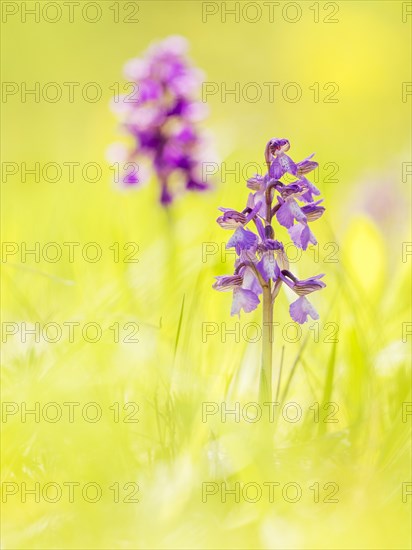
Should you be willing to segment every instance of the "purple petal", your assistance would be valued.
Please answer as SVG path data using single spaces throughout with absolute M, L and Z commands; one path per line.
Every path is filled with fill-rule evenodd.
M 249 193 L 246 206 L 248 208 L 253 209 L 255 205 L 254 196 L 254 194 L 253 193 Z
M 145 149 L 155 149 L 159 147 L 160 142 L 160 138 L 157 130 L 146 130 L 148 131 L 141 130 L 134 132 L 133 127 L 129 127 L 129 131 L 135 134 L 137 139 L 138 139 L 140 148 Z
M 301 187 L 300 185 L 291 183 L 293 184 L 286 185 L 280 188 L 279 191 L 283 199 L 284 198 L 285 199 L 290 196 L 301 192 Z
M 267 281 L 270 279 L 276 279 L 280 276 L 280 271 L 276 261 L 273 253 L 269 252 L 265 252 L 257 266 L 265 281 Z
M 186 144 L 190 144 L 196 141 L 198 137 L 193 127 L 191 126 L 185 125 L 175 136 L 176 140 L 186 145 Z
M 293 226 L 294 221 L 294 217 L 290 210 L 290 208 L 289 204 L 285 201 L 277 211 L 276 213 L 276 217 L 279 223 L 283 226 L 288 228 Z
M 256 256 L 256 248 L 255 246 L 250 249 L 246 250 L 242 250 L 238 258 L 235 262 L 235 268 L 239 267 L 240 264 L 245 263 L 253 262 L 254 263 L 257 261 Z
M 251 312 L 257 308 L 260 302 L 259 298 L 254 292 L 241 288 L 236 288 L 233 293 L 233 299 L 231 313 L 232 316 L 236 314 L 240 316 L 240 312 L 242 309 L 247 313 Z
M 216 281 L 212 286 L 215 290 L 223 292 L 232 290 L 241 285 L 243 281 L 242 277 L 239 275 L 225 275 L 223 276 L 216 276 Z
M 256 218 L 257 220 L 257 216 L 261 209 L 262 204 L 260 201 L 256 203 L 256 204 L 252 209 L 247 215 L 246 219 L 246 223 L 249 223 L 252 219 Z
M 222 228 L 227 229 L 235 230 L 237 227 L 245 225 L 246 221 L 246 216 L 242 213 L 232 210 L 224 209 L 224 215 L 217 218 L 217 222 Z
M 276 156 L 270 167 L 269 174 L 272 178 L 279 179 L 286 173 L 288 173 L 297 176 L 297 166 L 294 162 L 289 156 L 284 153 L 281 153 Z
M 227 243 L 226 248 L 235 248 L 238 255 L 240 255 L 241 251 L 252 248 L 256 244 L 258 239 L 256 234 L 255 234 L 250 231 L 243 229 L 243 227 L 239 227 L 235 232 Z
M 270 177 L 275 179 L 277 180 L 281 178 L 284 175 L 285 171 L 280 163 L 278 158 L 275 158 L 273 162 L 272 162 L 270 166 L 269 173 Z
M 302 212 L 304 213 L 307 218 L 308 221 L 314 221 L 320 218 L 323 214 L 325 210 L 324 206 L 319 206 L 319 203 L 323 202 L 321 200 L 318 201 L 301 207 Z
M 272 150 L 275 154 L 279 152 L 280 151 L 284 151 L 289 150 L 290 146 L 290 141 L 284 138 L 275 138 L 270 141 L 270 145 Z
M 279 250 L 283 251 L 285 249 L 284 248 L 283 244 L 279 241 L 271 239 L 266 239 L 265 241 L 265 245 L 268 250 L 274 250 L 279 251 Z
M 307 249 L 309 243 L 313 244 L 313 245 L 317 244 L 317 241 L 315 237 L 311 231 L 308 225 L 304 225 L 300 236 L 301 244 L 302 249 L 305 250 Z
M 205 183 L 195 179 L 192 177 L 190 177 L 187 182 L 186 184 L 186 188 L 187 190 L 196 191 L 203 191 L 209 189 L 209 185 Z
M 179 168 L 186 169 L 190 168 L 193 162 L 191 158 L 186 154 L 184 150 L 180 144 L 174 141 L 170 140 L 163 148 L 162 152 L 159 156 L 157 164 L 158 164 L 160 169 L 164 168 L 165 166 L 169 167 L 173 169 Z
M 142 103 L 151 100 L 156 100 L 161 96 L 162 92 L 161 86 L 156 82 L 152 80 L 149 79 L 145 80 L 141 80 L 138 85 L 138 97 L 134 100 L 128 99 L 128 101 L 138 102 Z M 135 92 L 131 97 L 137 95 Z
M 169 191 L 167 187 L 168 186 L 164 184 L 162 187 L 160 201 L 163 206 L 167 206 L 171 204 L 173 201 L 173 197 L 171 193 Z
M 260 207 L 258 213 L 261 217 L 265 218 L 266 216 L 266 204 L 265 193 L 263 190 L 262 192 L 258 192 L 253 195 L 253 208 L 255 208 L 260 203 Z M 249 204 L 249 199 L 248 201 L 248 206 Z
M 280 269 L 289 269 L 289 261 L 286 252 L 282 249 L 277 251 L 276 258 L 277 263 Z
M 306 221 L 306 218 L 302 211 L 294 199 L 289 198 L 284 202 L 276 213 L 276 217 L 279 223 L 285 227 L 288 228 L 292 227 L 295 219 L 298 221 Z
M 262 223 L 260 219 L 261 218 L 256 217 L 255 220 L 255 222 L 260 238 L 263 240 L 261 241 L 265 240 L 265 231 Z
M 310 172 L 316 168 L 318 167 L 318 163 L 316 161 L 312 161 L 310 160 L 314 155 L 314 153 L 302 161 L 297 163 L 297 173 L 298 175 L 302 175 Z
M 320 280 L 325 275 L 321 274 L 316 276 L 315 276 L 305 280 L 299 280 L 294 283 L 293 289 L 298 295 L 303 296 L 308 294 L 322 289 L 326 287 L 326 284 Z
M 290 305 L 289 311 L 292 319 L 297 323 L 302 324 L 306 322 L 309 316 L 315 320 L 319 319 L 319 316 L 317 312 L 310 302 L 303 296 L 302 296 Z
M 139 180 L 138 174 L 136 170 L 133 170 L 123 176 L 123 183 L 126 185 L 135 185 L 140 183 L 140 178 Z
M 167 114 L 169 117 L 174 116 L 182 116 L 185 111 L 187 108 L 189 101 L 185 99 L 180 97 L 181 98 L 178 98 L 174 105 L 170 108 Z
M 327 286 L 323 281 L 319 280 L 324 277 L 324 273 L 304 280 L 300 280 L 295 277 L 290 271 L 286 270 L 282 270 L 280 276 L 283 282 L 285 282 L 297 295 L 304 296 L 310 293 L 320 290 Z
M 301 196 L 302 200 L 303 200 L 309 203 L 313 202 L 314 199 L 313 196 L 314 195 L 318 196 L 320 193 L 319 189 L 311 182 L 307 179 L 307 178 L 303 177 L 299 180 L 301 184 L 306 190 Z
M 309 243 L 313 244 L 317 244 L 316 238 L 310 230 L 307 224 L 298 223 L 287 229 L 289 234 L 295 245 L 299 248 L 306 250 Z
M 262 176 L 262 175 L 257 174 L 251 178 L 250 177 L 247 181 L 247 187 L 255 191 L 262 191 L 265 189 L 266 185 L 266 176 Z
M 252 291 L 256 295 L 262 293 L 262 288 L 253 269 L 247 266 L 242 273 L 243 279 L 242 287 L 243 289 Z
M 284 153 L 290 149 L 290 144 L 288 140 L 283 138 L 272 138 L 267 144 L 265 150 L 265 158 L 267 163 L 271 162 L 274 157 L 278 156 L 283 153 Z

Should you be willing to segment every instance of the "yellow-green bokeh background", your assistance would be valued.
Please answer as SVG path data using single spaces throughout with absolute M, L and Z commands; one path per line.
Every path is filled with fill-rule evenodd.
M 104 488 L 101 502 L 37 502 L 12 495 L 3 506 L 2 543 L 6 549 L 155 548 L 403 549 L 411 547 L 410 497 L 402 503 L 402 484 L 411 481 L 410 416 L 402 422 L 402 403 L 410 402 L 409 341 L 402 342 L 402 324 L 410 320 L 410 257 L 402 259 L 402 243 L 410 241 L 410 178 L 402 178 L 402 164 L 409 162 L 411 97 L 402 102 L 402 83 L 410 80 L 410 24 L 402 22 L 402 1 L 339 1 L 338 24 L 324 24 L 325 2 L 319 2 L 321 22 L 314 23 L 313 2 L 299 2 L 303 18 L 294 24 L 280 18 L 284 2 L 275 11 L 275 22 L 269 24 L 266 10 L 259 23 L 222 21 L 219 14 L 202 23 L 202 1 L 139 1 L 139 23 L 113 23 L 112 2 L 101 2 L 102 20 L 92 25 L 78 17 L 53 24 L 12 16 L 2 26 L 2 80 L 32 87 L 34 82 L 97 82 L 103 88 L 102 100 L 91 105 L 77 94 L 75 102 L 21 102 L 18 94 L 2 102 L 2 161 L 21 163 L 100 162 L 104 171 L 98 184 L 64 178 L 57 183 L 21 181 L 20 173 L 2 182 L 2 241 L 19 243 L 99 242 L 103 250 L 102 260 L 92 265 L 77 255 L 75 262 L 22 262 L 19 254 L 3 263 L 3 323 L 98 322 L 106 329 L 101 342 L 21 342 L 18 334 L 3 346 L 3 402 L 98 402 L 105 412 L 101 421 L 92 425 L 77 417 L 74 423 L 21 422 L 18 414 L 3 423 L 2 470 L 4 483 L 97 482 Z M 205 71 L 209 83 L 298 82 L 304 94 L 298 103 L 285 102 L 278 90 L 273 104 L 264 95 L 257 103 L 209 97 L 210 116 L 205 123 L 222 162 L 231 170 L 235 163 L 261 162 L 265 142 L 274 135 L 290 139 L 292 157 L 298 161 L 314 151 L 321 165 L 332 161 L 339 166 L 338 181 L 330 184 L 320 170 L 320 185 L 327 212 L 314 226 L 321 247 L 318 263 L 310 251 L 293 268 L 302 278 L 325 271 L 327 288 L 312 299 L 321 316 L 319 343 L 305 325 L 301 341 L 290 344 L 279 333 L 275 343 L 275 373 L 284 347 L 281 399 L 299 403 L 304 417 L 296 425 L 279 419 L 276 425 L 202 421 L 202 402 L 255 402 L 260 345 L 217 335 L 202 342 L 202 323 L 225 323 L 232 329 L 237 319 L 230 318 L 230 296 L 211 290 L 214 275 L 230 272 L 231 264 L 217 254 L 201 261 L 204 242 L 224 243 L 229 235 L 214 223 L 219 205 L 241 209 L 248 194 L 243 182 L 229 175 L 223 184 L 218 173 L 213 193 L 185 196 L 171 210 L 171 223 L 158 205 L 156 182 L 135 193 L 121 193 L 110 183 L 111 173 L 104 157 L 107 146 L 119 137 L 115 118 L 108 108 L 113 83 L 121 81 L 124 61 L 139 54 L 153 40 L 180 33 L 189 39 L 192 60 Z M 202 483 L 299 482 L 303 492 L 301 502 L 233 502 L 221 503 L 218 495 L 202 503 Z M 140 503 L 114 503 L 108 487 L 114 483 L 138 482 Z M 113 343 L 109 327 L 115 323 L 139 323 L 139 344 Z M 114 423 L 109 407 L 114 403 L 138 402 L 139 424 Z M 339 405 L 338 424 L 314 423 L 310 405 L 332 400 Z M 138 242 L 139 264 L 115 263 L 109 247 L 114 243 Z M 315 103 L 310 88 L 315 83 L 338 82 L 339 103 Z M 338 504 L 314 503 L 310 484 L 339 483 Z M 280 295 L 274 317 L 283 326 L 289 322 L 287 295 Z M 330 241 L 339 244 L 338 263 L 327 263 L 322 247 Z M 336 345 L 324 341 L 326 322 L 339 324 L 339 341 Z M 259 321 L 259 312 L 240 318 L 241 325 Z

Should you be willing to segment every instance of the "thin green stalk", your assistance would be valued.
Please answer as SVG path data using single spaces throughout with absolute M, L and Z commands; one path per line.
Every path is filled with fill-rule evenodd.
M 263 287 L 263 317 L 262 340 L 262 358 L 260 378 L 260 388 L 259 390 L 261 403 L 272 401 L 272 364 L 273 342 L 273 336 L 272 332 L 273 326 L 273 307 L 270 280 L 269 283 Z

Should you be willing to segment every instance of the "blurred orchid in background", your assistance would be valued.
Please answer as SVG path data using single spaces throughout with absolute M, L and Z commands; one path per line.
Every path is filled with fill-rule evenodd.
M 163 206 L 169 206 L 176 197 L 185 191 L 202 191 L 208 188 L 202 177 L 202 163 L 205 159 L 207 143 L 204 134 L 200 133 L 197 123 L 205 117 L 206 107 L 196 96 L 202 81 L 202 73 L 190 64 L 187 56 L 188 44 L 185 38 L 178 36 L 171 36 L 160 42 L 151 45 L 142 56 L 128 61 L 124 68 L 124 74 L 134 88 L 134 92 L 114 99 L 112 103 L 113 110 L 119 115 L 122 127 L 126 134 L 132 137 L 134 144 L 130 150 L 123 144 L 113 144 L 108 153 L 109 160 L 123 166 L 120 170 L 120 183 L 125 187 L 137 187 L 148 180 L 153 172 L 160 184 L 160 201 Z

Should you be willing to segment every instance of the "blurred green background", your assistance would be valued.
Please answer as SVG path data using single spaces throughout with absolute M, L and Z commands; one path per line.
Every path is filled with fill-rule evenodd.
M 240 14 L 223 16 L 225 2 L 156 1 L 79 3 L 71 23 L 65 2 L 2 2 L 2 241 L 16 247 L 12 255 L 2 257 L 2 321 L 18 328 L 15 336 L 3 332 L 3 508 L 2 543 L 4 548 L 130 548 L 403 549 L 411 546 L 411 423 L 410 334 L 410 205 L 411 95 L 401 96 L 411 78 L 409 3 L 396 1 L 280 2 L 270 22 L 270 2 L 226 2 Z M 291 266 L 301 278 L 324 272 L 327 288 L 313 298 L 321 320 L 303 326 L 301 337 L 295 338 L 288 314 L 288 296 L 282 292 L 276 304 L 275 365 L 276 384 L 283 355 L 278 409 L 293 401 L 303 413 L 296 423 L 277 413 L 275 422 L 250 422 L 230 416 L 224 423 L 218 413 L 202 419 L 202 402 L 233 407 L 256 401 L 260 344 L 242 336 L 246 324 L 260 322 L 260 311 L 230 319 L 230 295 L 212 291 L 213 276 L 231 272 L 233 257 L 220 254 L 229 235 L 215 223 L 218 205 L 242 210 L 248 193 L 236 164 L 262 163 L 265 144 L 273 136 L 289 138 L 295 162 L 315 151 L 320 167 L 316 177 L 328 210 L 313 228 L 320 245 Z M 123 85 L 123 62 L 141 53 L 150 42 L 177 33 L 189 39 L 191 59 L 220 90 L 257 82 L 263 95 L 256 103 L 218 93 L 207 98 L 210 115 L 204 123 L 222 164 L 210 193 L 182 196 L 167 216 L 157 203 L 158 187 L 154 180 L 137 192 L 121 192 L 112 183 L 113 174 L 105 157 L 107 147 L 119 137 L 117 122 L 109 107 L 115 84 Z M 22 162 L 29 168 L 50 163 L 80 163 L 71 182 L 67 169 L 55 183 L 30 175 L 22 182 Z M 22 254 L 24 244 L 33 249 L 35 242 L 60 244 L 64 255 L 55 263 Z M 29 334 L 24 343 L 21 332 L 38 324 L 58 323 L 64 334 L 56 344 Z M 56 503 L 29 494 L 22 503 L 23 482 L 30 488 L 56 482 L 64 491 Z M 252 482 L 265 490 L 257 503 L 232 494 L 222 503 L 222 487 L 232 488 Z M 53 401 L 63 408 L 63 418 L 53 423 L 42 417 L 43 405 Z M 42 91 L 49 82 L 59 83 L 64 95 L 55 104 L 44 100 Z M 102 338 L 94 344 L 81 336 L 81 328 L 89 322 L 102 327 Z M 102 259 L 92 264 L 80 252 L 91 241 L 101 246 Z M 95 183 L 83 179 L 81 166 L 97 162 L 103 172 Z M 92 401 L 104 412 L 97 422 L 85 421 L 80 410 Z M 93 81 L 103 94 L 94 104 L 85 100 L 80 90 Z M 81 488 L 92 481 L 103 491 L 96 503 L 82 496 Z M 292 102 L 280 92 L 292 81 L 303 92 L 300 101 Z M 137 263 L 124 263 L 124 243 L 138 243 Z M 328 402 L 336 403 L 336 423 L 325 423 Z M 25 403 L 31 409 L 39 402 L 40 417 L 20 415 Z M 72 343 L 65 328 L 67 322 L 81 323 Z M 327 104 L 328 82 L 337 84 L 336 102 Z M 62 403 L 80 403 L 72 423 Z M 72 503 L 63 482 L 80 483 Z M 284 489 L 288 482 L 301 487 L 301 498 L 293 503 L 295 493 Z M 268 482 L 279 483 L 272 503 L 265 491 Z M 40 100 L 21 92 L 40 83 Z M 63 243 L 79 243 L 72 263 Z M 333 503 L 328 502 L 328 482 L 339 488 Z M 71 102 L 64 82 L 79 82 Z M 272 102 L 264 82 L 279 82 Z M 205 323 L 217 328 L 217 334 L 204 338 Z M 219 492 L 202 499 L 205 483 Z M 114 262 L 113 243 L 120 243 L 120 262 Z M 136 327 L 138 343 L 123 341 Z M 40 9 L 38 22 L 22 10 Z M 138 487 L 138 502 L 124 502 Z M 115 324 L 120 328 L 120 342 L 114 342 Z M 316 421 L 314 403 L 320 403 L 320 420 Z M 240 331 L 237 335 L 223 336 L 225 329 Z M 315 483 L 320 486 L 320 503 L 315 497 Z

